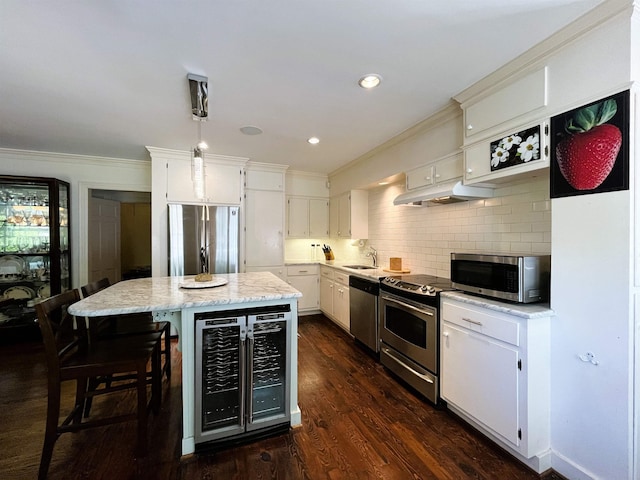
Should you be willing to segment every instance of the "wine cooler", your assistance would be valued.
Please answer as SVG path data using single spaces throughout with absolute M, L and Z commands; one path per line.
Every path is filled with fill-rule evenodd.
M 271 428 L 290 425 L 289 386 L 289 367 L 290 345 L 287 332 L 292 317 L 289 304 L 278 306 L 220 312 L 205 312 L 195 314 L 196 329 L 196 422 L 195 437 L 196 443 L 210 442 L 237 436 L 249 436 Z

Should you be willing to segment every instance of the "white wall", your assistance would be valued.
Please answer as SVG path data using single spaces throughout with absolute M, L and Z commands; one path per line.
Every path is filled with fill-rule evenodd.
M 71 262 L 72 286 L 77 287 L 88 282 L 87 264 L 88 260 L 87 236 L 88 226 L 88 189 L 120 190 L 147 192 L 151 192 L 151 175 L 150 162 L 143 161 L 84 156 L 76 155 L 0 149 L 0 174 L 42 177 L 54 177 L 70 183 L 71 210 L 70 218 L 71 236 Z

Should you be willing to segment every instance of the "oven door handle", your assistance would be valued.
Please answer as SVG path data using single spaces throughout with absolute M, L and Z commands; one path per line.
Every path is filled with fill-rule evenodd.
M 433 316 L 433 313 L 429 311 L 418 308 L 414 306 L 388 297 L 384 297 L 384 300 L 388 302 L 388 303 L 392 303 L 403 307 L 420 313 L 426 315 Z
M 382 347 L 382 351 L 390 358 L 400 365 L 402 367 L 409 371 L 423 380 L 427 382 L 432 384 L 434 383 L 433 379 L 417 371 L 405 363 L 399 358 L 389 349 L 385 347 Z

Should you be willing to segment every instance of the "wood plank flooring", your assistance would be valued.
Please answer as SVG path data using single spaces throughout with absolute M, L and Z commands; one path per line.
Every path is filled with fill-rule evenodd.
M 299 402 L 304 424 L 281 435 L 217 452 L 197 455 L 186 461 L 180 461 L 181 426 L 181 357 L 174 344 L 174 374 L 170 384 L 164 382 L 162 411 L 149 419 L 150 454 L 144 459 L 134 459 L 135 428 L 133 423 L 116 425 L 61 436 L 55 447 L 49 474 L 49 479 L 91 479 L 250 480 L 255 479 L 328 480 L 375 479 L 394 480 L 417 479 L 536 479 L 541 478 L 447 411 L 435 408 L 402 386 L 381 366 L 354 344 L 352 339 L 321 314 L 299 318 Z M 46 370 L 42 348 L 38 343 L 0 348 L 0 478 L 16 480 L 36 479 L 43 437 L 46 406 Z M 128 408 L 133 399 L 127 392 L 116 401 L 94 406 L 111 410 Z M 72 402 L 74 387 L 70 384 L 65 391 L 65 402 Z M 550 480 L 563 478 L 552 472 L 544 477 Z

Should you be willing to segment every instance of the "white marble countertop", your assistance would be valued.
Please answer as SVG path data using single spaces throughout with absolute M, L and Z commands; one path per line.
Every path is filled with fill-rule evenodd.
M 508 314 L 530 319 L 555 316 L 555 312 L 546 303 L 524 304 L 502 302 L 500 301 L 473 295 L 471 295 L 456 291 L 441 292 L 441 298 L 448 298 L 469 304 Z
M 97 316 L 144 312 L 167 311 L 204 306 L 228 305 L 297 298 L 303 296 L 300 292 L 270 272 L 253 272 L 233 274 L 216 274 L 215 278 L 227 279 L 226 285 L 211 288 L 193 289 L 180 288 L 180 283 L 193 281 L 193 277 L 153 277 L 121 281 L 70 306 L 69 311 L 72 315 L 85 316 Z

